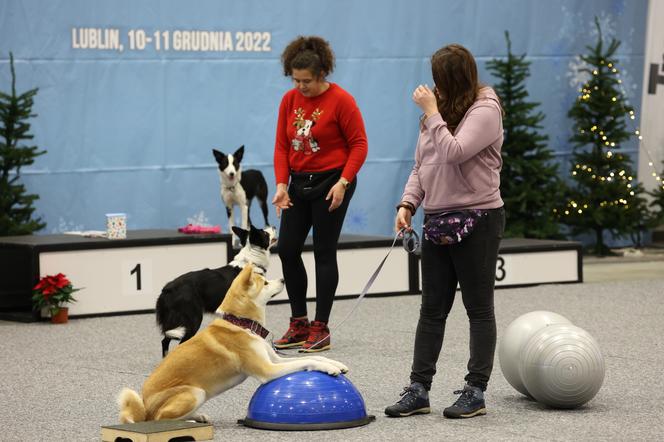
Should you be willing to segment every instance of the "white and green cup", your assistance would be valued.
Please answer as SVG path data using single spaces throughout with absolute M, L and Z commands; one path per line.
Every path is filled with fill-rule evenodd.
M 126 213 L 110 213 L 106 215 L 106 225 L 107 235 L 108 239 L 126 239 Z

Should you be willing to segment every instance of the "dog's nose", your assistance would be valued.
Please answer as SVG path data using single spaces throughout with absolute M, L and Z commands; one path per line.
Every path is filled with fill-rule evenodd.
M 284 278 L 282 278 L 278 281 L 281 281 L 279 282 L 283 284 L 285 282 L 284 279 Z

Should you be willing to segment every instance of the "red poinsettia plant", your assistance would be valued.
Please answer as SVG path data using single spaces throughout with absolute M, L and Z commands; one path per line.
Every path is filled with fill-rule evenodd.
M 72 294 L 80 289 L 74 287 L 64 274 L 59 273 L 55 275 L 48 275 L 41 278 L 38 283 L 34 286 L 32 299 L 35 309 L 49 308 L 51 315 L 56 315 L 65 303 L 72 303 L 76 301 Z

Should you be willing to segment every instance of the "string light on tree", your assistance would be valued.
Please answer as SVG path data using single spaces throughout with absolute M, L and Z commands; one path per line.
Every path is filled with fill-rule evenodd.
M 588 81 L 579 88 L 577 99 L 568 114 L 573 120 L 574 131 L 570 140 L 574 146 L 571 176 L 576 185 L 571 188 L 568 201 L 558 213 L 561 221 L 572 228 L 573 233 L 595 232 L 595 252 L 599 254 L 609 253 L 602 234 L 607 230 L 616 235 L 634 234 L 642 229 L 646 211 L 643 187 L 633 179 L 631 159 L 620 153 L 622 144 L 640 135 L 637 130 L 627 131 L 625 121 L 634 119 L 634 110 L 626 101 L 616 62 L 613 57 L 620 43 L 615 38 L 607 45 L 603 42 L 599 21 L 595 19 L 599 37 L 595 45 L 588 47 L 590 54 L 580 56 L 587 65 L 581 70 L 590 74 Z
M 648 166 L 652 168 L 653 171 L 652 174 L 656 181 L 662 182 L 661 176 L 658 173 L 656 169 L 652 160 L 652 155 L 646 145 L 642 145 L 644 151 L 649 158 Z M 620 91 L 625 98 L 624 99 L 625 103 L 629 106 L 629 101 L 626 92 L 622 86 L 623 82 L 621 78 L 617 69 L 613 69 L 612 72 L 616 74 L 617 80 L 616 78 L 617 83 L 621 85 L 620 87 Z M 633 109 L 626 109 L 628 112 L 630 120 L 635 120 L 636 116 Z M 639 141 L 643 141 L 643 138 L 638 128 L 634 129 L 634 133 L 637 137 Z M 609 63 L 607 67 L 613 67 L 613 63 Z M 664 181 L 661 189 L 664 190 Z M 616 143 L 611 143 L 612 148 Z M 605 63 L 602 59 L 601 64 Z

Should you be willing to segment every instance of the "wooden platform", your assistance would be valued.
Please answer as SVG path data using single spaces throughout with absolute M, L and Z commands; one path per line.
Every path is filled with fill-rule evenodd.
M 212 440 L 214 437 L 214 430 L 211 424 L 186 421 L 172 420 L 164 420 L 160 421 L 152 421 L 101 427 L 101 438 L 102 442 L 160 442 L 183 441 L 199 441 Z
M 114 240 L 63 235 L 45 235 L 0 237 L 0 320 L 35 321 L 40 319 L 39 313 L 31 310 L 31 289 L 42 275 L 63 273 L 78 287 L 83 288 L 75 295 L 78 301 L 70 306 L 70 315 L 74 317 L 154 311 L 156 299 L 167 282 L 188 271 L 219 267 L 229 262 L 234 254 L 230 235 L 189 235 L 170 230 L 130 230 L 126 239 Z M 509 287 L 551 283 L 577 283 L 583 281 L 581 244 L 576 242 L 522 239 L 504 239 L 501 244 L 496 274 L 496 286 Z M 342 234 L 338 249 L 339 281 L 337 297 L 357 297 L 392 245 L 393 237 Z M 407 253 L 398 241 L 368 294 L 374 296 L 418 294 L 421 286 L 418 257 Z M 309 278 L 308 299 L 315 299 L 315 267 L 312 242 L 308 239 L 302 255 Z M 268 278 L 282 278 L 281 262 L 276 251 L 272 252 Z M 284 289 L 272 302 L 287 302 L 288 296 Z

